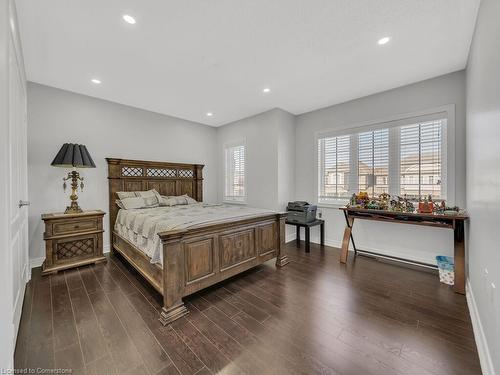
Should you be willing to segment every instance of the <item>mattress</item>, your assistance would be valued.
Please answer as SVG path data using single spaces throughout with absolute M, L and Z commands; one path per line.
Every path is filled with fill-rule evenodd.
M 234 205 L 210 204 L 197 203 L 199 204 L 180 205 L 168 207 L 162 207 L 124 210 L 119 210 L 115 224 L 114 230 L 122 237 L 130 242 L 134 245 L 150 258 L 152 263 L 156 263 L 163 264 L 163 253 L 160 239 L 157 233 L 170 230 L 188 229 L 197 226 L 213 224 L 234 220 L 261 216 L 267 214 L 273 213 L 273 211 Z

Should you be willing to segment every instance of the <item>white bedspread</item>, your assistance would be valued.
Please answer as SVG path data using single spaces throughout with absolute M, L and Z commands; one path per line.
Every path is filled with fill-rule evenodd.
M 265 214 L 273 213 L 273 211 L 251 208 L 245 206 L 204 204 L 198 203 L 199 204 L 182 205 L 142 209 L 119 210 L 114 230 L 121 236 L 129 241 L 151 258 L 151 262 L 163 264 L 163 255 L 160 238 L 157 234 L 163 231 L 179 229 L 185 229 L 206 224 L 213 224 L 230 220 L 258 216 Z

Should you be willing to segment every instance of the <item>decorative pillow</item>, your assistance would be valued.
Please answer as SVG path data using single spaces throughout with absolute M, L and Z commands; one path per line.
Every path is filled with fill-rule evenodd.
M 160 202 L 160 206 L 168 206 L 183 205 L 194 204 L 198 203 L 197 201 L 185 194 L 186 195 L 178 196 L 161 196 Z
M 147 198 L 137 197 L 131 197 L 129 198 L 125 198 L 121 200 L 120 200 L 125 210 L 131 209 L 150 208 L 159 206 L 157 204 L 153 205 L 151 205 L 151 200 Z
M 155 189 L 150 189 L 152 190 L 145 191 L 141 191 L 135 192 L 137 197 L 141 197 L 147 200 L 149 205 L 159 206 L 160 202 L 161 196 Z
M 161 195 L 154 189 L 147 191 L 123 192 L 117 192 L 117 194 L 120 199 L 120 204 L 116 203 L 121 209 L 120 205 L 125 209 L 140 208 L 151 208 L 158 207 L 160 203 Z
M 182 196 L 185 197 L 187 201 L 187 204 L 196 204 L 199 202 L 197 201 L 186 194 Z
M 162 196 L 162 200 L 160 204 L 163 206 L 168 206 L 183 205 L 187 205 L 187 201 L 186 199 L 182 197 L 172 196 L 170 197 L 166 196 Z
M 115 202 L 120 209 L 125 209 L 125 207 L 121 201 L 120 199 L 116 199 Z
M 123 199 L 127 198 L 136 197 L 136 192 L 117 192 L 117 195 L 120 200 Z

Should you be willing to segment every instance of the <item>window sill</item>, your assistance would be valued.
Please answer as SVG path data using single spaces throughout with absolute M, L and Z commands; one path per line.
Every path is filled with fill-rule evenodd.
M 346 206 L 347 202 L 343 203 L 339 202 L 340 203 L 317 203 L 317 207 L 320 208 L 326 208 L 337 209 Z

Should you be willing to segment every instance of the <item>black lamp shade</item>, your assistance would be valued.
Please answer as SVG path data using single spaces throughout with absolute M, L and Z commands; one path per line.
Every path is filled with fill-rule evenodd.
M 81 168 L 94 168 L 96 167 L 85 145 L 81 145 L 69 143 L 65 143 L 61 148 L 54 159 L 51 164 L 53 166 L 70 168 L 74 167 Z

